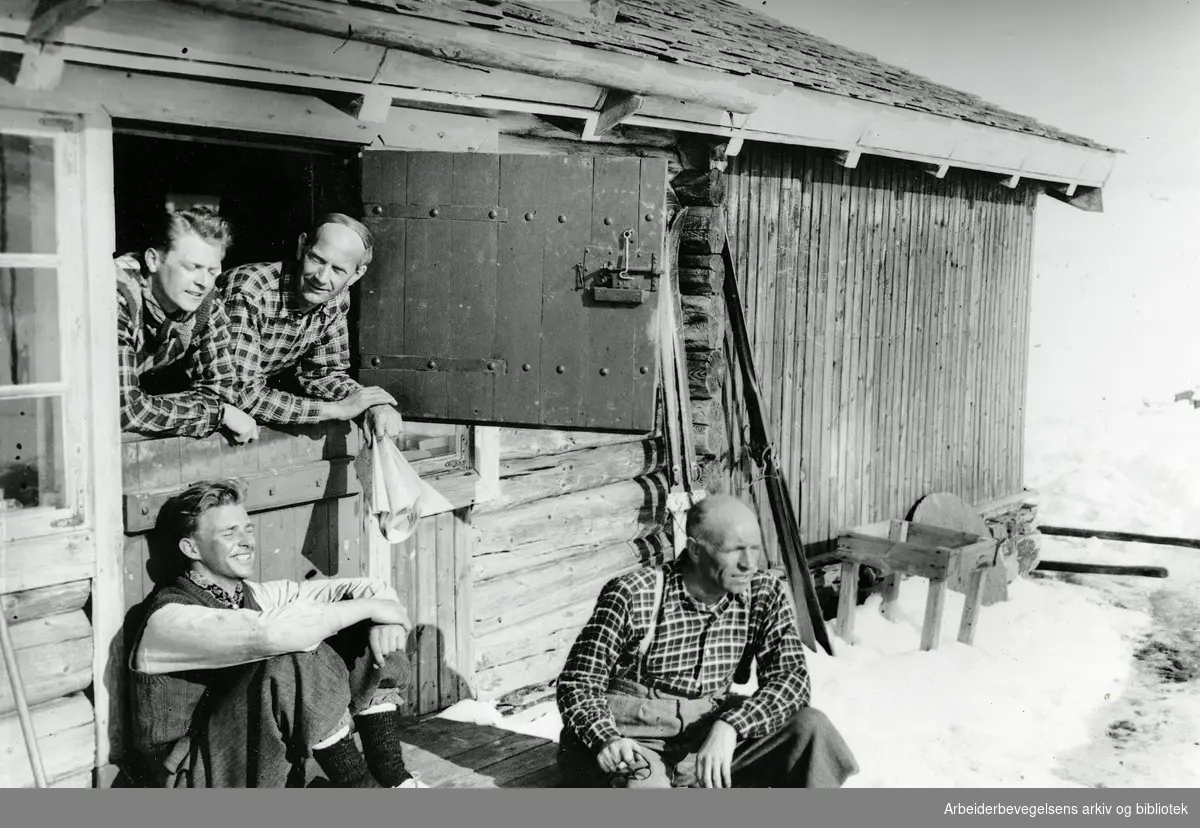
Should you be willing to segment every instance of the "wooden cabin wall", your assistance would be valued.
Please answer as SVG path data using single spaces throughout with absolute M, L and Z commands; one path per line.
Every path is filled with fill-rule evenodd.
M 976 505 L 1021 492 L 1031 264 L 1036 188 L 1024 185 L 1010 190 L 995 176 L 953 169 L 941 181 L 916 165 L 863 156 L 856 169 L 844 169 L 826 151 L 748 144 L 727 169 L 726 225 L 777 458 L 790 483 L 806 544 L 818 546 L 849 526 L 905 515 L 923 494 L 947 490 Z M 741 434 L 741 378 L 731 366 L 725 397 L 728 434 Z M 727 461 L 728 487 L 746 489 L 746 476 Z
M 91 787 L 95 753 L 95 710 L 84 692 L 92 682 L 93 637 L 91 624 L 84 609 L 91 592 L 91 578 L 86 578 L 0 595 L 0 607 L 8 620 L 16 658 L 48 782 L 53 787 Z M 0 788 L 33 787 L 34 780 L 21 727 L 16 712 L 16 702 L 5 667 L 0 662 Z
M 667 523 L 664 442 L 657 436 L 501 428 L 499 498 L 472 507 L 470 565 L 474 683 L 480 698 L 496 698 L 523 688 L 545 684 L 556 678 L 578 633 L 587 621 L 602 586 L 611 578 L 670 557 L 672 548 Z

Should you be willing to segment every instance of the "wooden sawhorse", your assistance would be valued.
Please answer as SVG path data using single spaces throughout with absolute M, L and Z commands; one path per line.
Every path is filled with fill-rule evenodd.
M 971 646 L 979 614 L 985 572 L 999 563 L 999 544 L 995 539 L 911 521 L 893 520 L 885 524 L 873 524 L 839 536 L 835 557 L 842 562 L 836 631 L 845 642 L 852 643 L 860 567 L 865 564 L 886 572 L 882 614 L 894 621 L 901 580 L 907 575 L 928 578 L 930 582 L 921 639 L 921 650 L 926 651 L 937 648 L 944 608 L 947 579 L 956 572 L 968 575 L 968 588 L 957 640 Z M 881 532 L 886 527 L 887 537 L 872 532 Z

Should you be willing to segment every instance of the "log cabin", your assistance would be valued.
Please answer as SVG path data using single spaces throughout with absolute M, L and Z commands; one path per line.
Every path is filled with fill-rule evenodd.
M 703 492 L 733 491 L 761 499 L 746 449 L 744 387 L 726 325 L 723 280 L 737 279 L 777 462 L 790 480 L 806 549 L 814 566 L 844 528 L 906 515 L 921 495 L 949 490 L 975 506 L 1016 553 L 1036 554 L 1032 497 L 1022 480 L 1032 241 L 1039 195 L 1096 212 L 1117 152 L 719 0 L 595 0 L 581 3 L 496 0 L 0 0 L 0 479 L 5 499 L 0 595 L 50 785 L 109 786 L 122 760 L 124 624 L 155 582 L 154 518 L 162 501 L 191 481 L 220 474 L 244 478 L 259 537 L 261 578 L 369 575 L 393 581 L 413 616 L 411 712 L 429 714 L 462 699 L 543 699 L 606 579 L 673 556 L 681 540 L 671 521 Z M 119 433 L 111 256 L 137 247 L 148 213 L 195 203 L 212 203 L 235 222 L 238 239 L 225 264 L 282 258 L 313 215 L 333 208 L 364 216 L 381 238 L 375 263 L 356 289 L 353 354 L 360 379 L 392 389 L 406 419 L 405 457 L 447 500 L 404 544 L 386 544 L 366 516 L 353 464 L 361 438 L 352 424 L 269 430 L 246 448 L 217 437 L 148 439 Z M 8 674 L 0 678 L 0 787 L 33 784 Z M 536 766 L 510 758 L 503 780 L 533 782 Z

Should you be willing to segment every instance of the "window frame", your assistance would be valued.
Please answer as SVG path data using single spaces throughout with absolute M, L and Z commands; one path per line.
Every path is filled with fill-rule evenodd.
M 454 440 L 455 448 L 453 455 L 414 459 L 410 456 L 411 452 L 401 452 L 421 478 L 433 479 L 442 474 L 473 470 L 473 450 L 475 436 L 470 425 L 453 423 L 435 423 L 431 421 L 405 419 L 405 424 L 426 423 L 433 425 L 449 425 L 455 428 Z
M 0 398 L 22 400 L 61 399 L 58 423 L 62 430 L 62 504 L 7 511 L 5 523 L 6 542 L 73 532 L 88 522 L 87 482 L 88 450 L 86 411 L 90 410 L 86 366 L 78 366 L 77 354 L 87 353 L 87 270 L 84 253 L 83 122 L 80 116 L 5 108 L 0 108 L 5 122 L 0 133 L 52 139 L 54 143 L 54 173 L 56 248 L 54 253 L 0 253 L 0 269 L 46 269 L 56 273 L 58 292 L 59 377 L 58 381 L 0 386 Z

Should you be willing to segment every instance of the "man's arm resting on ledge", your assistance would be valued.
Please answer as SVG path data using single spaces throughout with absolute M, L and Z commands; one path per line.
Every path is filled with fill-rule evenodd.
M 167 673 L 193 669 L 213 669 L 250 663 L 286 653 L 313 651 L 323 641 L 343 629 L 367 620 L 380 624 L 403 624 L 407 620 L 402 606 L 398 602 L 376 598 L 329 602 L 298 600 L 266 611 L 213 609 L 193 605 L 169 604 L 155 611 L 148 619 L 141 643 L 132 661 L 133 669 L 145 673 Z

